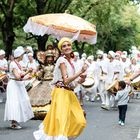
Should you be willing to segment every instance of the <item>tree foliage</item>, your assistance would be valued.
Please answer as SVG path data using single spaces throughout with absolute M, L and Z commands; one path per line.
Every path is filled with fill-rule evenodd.
M 78 43 L 76 40 L 74 43 L 75 46 L 74 51 L 78 50 L 81 53 L 85 52 L 89 54 L 95 53 L 97 49 L 101 49 L 107 52 L 110 50 L 128 50 L 133 45 L 140 45 L 140 18 L 138 12 L 138 5 L 140 0 L 114 0 L 116 1 L 108 0 L 67 0 L 26 0 L 22 1 L 16 0 L 1 0 L 0 5 L 0 37 L 4 40 L 0 40 L 0 46 L 4 46 L 8 52 L 9 53 L 11 52 L 12 48 L 18 45 L 25 45 L 30 44 L 41 49 L 44 49 L 49 36 L 48 35 L 42 36 L 44 37 L 38 36 L 28 35 L 24 33 L 22 29 L 29 17 L 36 15 L 50 13 L 62 13 L 66 11 L 71 14 L 77 15 L 78 16 L 96 25 L 97 33 L 98 31 L 97 43 L 94 45 L 90 45 L 86 43 Z M 8 42 L 10 39 L 10 43 Z M 9 48 L 11 49 L 7 50 Z M 8 31 L 7 29 L 8 26 Z

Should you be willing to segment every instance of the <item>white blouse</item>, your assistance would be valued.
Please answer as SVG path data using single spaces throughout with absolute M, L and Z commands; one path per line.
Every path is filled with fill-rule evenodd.
M 10 72 L 9 77 L 12 78 L 16 78 L 13 73 L 13 69 L 15 68 L 18 72 L 18 73 L 22 73 L 22 72 L 18 66 L 15 62 L 16 61 L 12 61 L 10 64 L 9 70 Z
M 60 68 L 60 64 L 64 63 L 66 67 L 66 72 L 68 77 L 73 76 L 75 72 L 75 71 L 72 67 L 70 63 L 69 63 L 67 59 L 62 56 L 60 56 L 57 61 L 54 69 L 53 75 L 53 79 L 52 84 L 54 84 L 59 81 L 63 81 L 63 80 Z M 72 83 L 73 87 L 75 84 L 73 81 Z

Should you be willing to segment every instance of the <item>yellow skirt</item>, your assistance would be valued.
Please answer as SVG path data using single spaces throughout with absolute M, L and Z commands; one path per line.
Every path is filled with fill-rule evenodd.
M 49 112 L 47 114 L 42 124 L 41 125 L 40 130 L 34 132 L 35 139 L 38 140 L 56 140 L 61 138 L 63 140 L 68 140 L 68 138 L 70 138 L 77 137 L 82 131 L 84 127 L 85 129 L 86 123 L 86 122 L 83 111 L 76 96 L 74 92 L 72 91 L 61 88 L 54 88 L 52 92 L 52 100 Z

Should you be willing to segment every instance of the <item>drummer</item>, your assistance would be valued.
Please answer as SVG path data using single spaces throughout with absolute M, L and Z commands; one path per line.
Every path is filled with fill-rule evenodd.
M 119 77 L 118 76 L 119 71 L 116 70 L 116 64 L 114 60 L 115 56 L 115 53 L 113 51 L 109 51 L 108 53 L 108 57 L 109 61 L 107 64 L 107 76 L 105 85 L 106 89 L 110 84 L 112 84 L 115 79 Z M 103 109 L 108 110 L 109 110 L 111 105 L 110 98 L 111 92 L 110 94 L 107 90 L 105 93 L 105 105 L 102 106 Z M 114 100 L 112 98 L 112 106 L 114 104 Z
M 6 59 L 5 58 L 5 51 L 4 50 L 0 50 L 0 74 L 6 74 L 6 73 L 8 69 L 8 63 Z M 3 103 L 6 97 L 6 95 L 4 91 L 2 91 L 4 90 L 0 91 L 0 104 L 2 101 Z
M 87 84 L 88 82 L 88 78 L 91 79 L 93 79 L 94 83 L 94 84 L 90 86 L 92 87 L 85 88 L 87 87 L 83 88 L 83 90 L 84 91 L 86 95 L 88 100 L 92 102 L 94 102 L 97 95 L 97 89 L 99 82 L 99 64 L 98 66 L 97 62 L 94 61 L 94 57 L 91 55 L 92 56 L 88 56 L 87 60 L 89 64 L 89 66 L 87 70 Z
M 99 67 L 99 83 L 97 89 L 98 87 L 98 93 L 99 91 L 98 95 L 99 94 L 101 98 L 102 105 L 105 105 L 105 91 L 106 93 L 105 88 L 105 83 L 107 75 L 108 70 L 107 69 L 107 63 L 108 59 L 104 59 L 104 52 L 102 50 L 98 50 L 96 54 L 97 54 L 97 64 Z
M 121 55 L 121 59 L 122 73 L 124 78 L 128 73 L 130 68 L 130 63 L 131 65 L 130 60 L 131 59 L 127 58 L 127 56 L 128 55 L 125 54 Z
M 8 63 L 6 59 L 5 58 L 5 51 L 4 50 L 0 50 L 0 73 L 5 74 L 7 72 L 8 68 Z
M 131 62 L 130 66 L 132 74 L 133 73 L 137 73 L 140 69 L 140 64 L 137 63 L 137 58 L 136 57 L 132 57 L 130 60 Z

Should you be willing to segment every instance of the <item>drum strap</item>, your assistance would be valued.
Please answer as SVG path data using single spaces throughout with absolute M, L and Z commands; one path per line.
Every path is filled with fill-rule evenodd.
M 14 61 L 20 70 L 21 70 L 21 66 L 15 59 Z
M 107 73 L 103 71 L 102 66 L 100 66 L 101 71 L 101 75 L 107 75 Z

